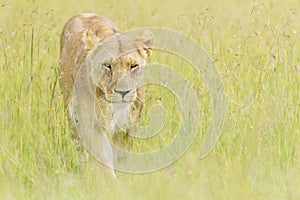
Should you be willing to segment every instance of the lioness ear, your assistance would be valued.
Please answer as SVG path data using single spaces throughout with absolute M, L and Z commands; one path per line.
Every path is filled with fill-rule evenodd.
M 85 50 L 89 52 L 90 51 L 96 47 L 100 45 L 101 45 L 103 38 L 101 37 L 97 37 L 93 32 L 89 30 L 85 30 L 83 33 L 82 37 L 82 41 L 83 41 L 85 46 L 84 47 Z
M 154 35 L 150 30 L 146 30 L 139 34 L 139 35 L 135 40 L 137 44 L 138 52 L 145 58 L 150 57 L 152 53 L 152 49 L 154 44 Z

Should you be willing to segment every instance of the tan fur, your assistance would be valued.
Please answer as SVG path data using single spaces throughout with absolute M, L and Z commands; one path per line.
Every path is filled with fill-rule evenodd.
M 153 44 L 153 36 L 150 32 L 142 33 L 134 40 L 130 39 L 119 31 L 112 21 L 102 15 L 96 14 L 80 14 L 70 19 L 66 24 L 61 35 L 60 64 L 61 75 L 60 81 L 66 107 L 70 104 L 75 81 L 78 74 L 79 68 L 83 69 L 86 73 L 91 72 L 92 83 L 95 87 L 96 92 L 94 97 L 96 106 L 96 112 L 98 120 L 98 124 L 103 131 L 115 133 L 114 137 L 116 142 L 125 146 L 129 144 L 128 139 L 128 132 L 132 130 L 135 126 L 143 106 L 144 101 L 143 88 L 138 86 L 142 83 L 143 77 L 143 68 L 146 58 L 151 55 L 151 48 Z M 101 60 L 103 50 L 120 55 L 106 60 Z M 74 138 L 77 138 L 72 117 L 68 111 L 71 129 Z M 119 135 L 120 129 L 125 129 L 127 134 Z M 121 91 L 130 91 L 122 97 Z M 130 68 L 137 65 L 137 68 Z M 111 66 L 111 71 L 108 67 Z

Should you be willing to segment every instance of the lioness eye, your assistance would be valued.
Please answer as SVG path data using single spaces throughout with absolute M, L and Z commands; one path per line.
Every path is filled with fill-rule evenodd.
M 138 67 L 140 65 L 136 64 L 132 64 L 131 67 L 131 69 L 134 69 Z
M 103 63 L 102 65 L 109 70 L 111 70 L 112 67 L 111 64 L 107 63 Z

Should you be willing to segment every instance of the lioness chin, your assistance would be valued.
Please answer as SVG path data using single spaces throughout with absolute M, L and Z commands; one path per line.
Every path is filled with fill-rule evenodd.
M 66 107 L 69 108 L 68 115 L 72 135 L 74 140 L 78 140 L 77 133 L 81 132 L 80 136 L 85 146 L 98 144 L 93 140 L 100 140 L 104 137 L 96 137 L 92 135 L 111 133 L 113 134 L 113 140 L 116 144 L 126 148 L 130 147 L 129 135 L 136 125 L 144 103 L 144 94 L 142 85 L 143 77 L 143 71 L 146 63 L 145 61 L 152 53 L 151 49 L 154 42 L 153 34 L 149 31 L 144 31 L 135 39 L 131 39 L 119 31 L 112 21 L 105 17 L 99 14 L 87 14 L 74 15 L 65 25 L 61 36 L 60 47 L 60 82 Z M 109 153 L 105 154 L 104 159 L 109 160 L 114 160 L 108 156 L 115 156 L 107 142 L 103 142 L 98 148 L 107 148 Z M 72 110 L 74 95 L 80 99 L 76 101 L 77 106 L 76 113 Z M 96 148 L 91 151 L 104 151 Z

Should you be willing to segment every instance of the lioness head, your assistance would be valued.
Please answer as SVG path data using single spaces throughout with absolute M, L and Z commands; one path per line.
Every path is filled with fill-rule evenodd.
M 89 52 L 86 58 L 87 65 L 91 68 L 90 75 L 95 85 L 105 100 L 112 103 L 125 102 L 132 102 L 139 98 L 137 91 L 143 78 L 143 72 L 146 62 L 145 63 L 146 58 L 150 56 L 152 52 L 152 48 L 154 41 L 153 34 L 149 31 L 144 31 L 134 40 L 131 39 L 123 34 L 119 33 L 114 34 L 113 36 L 105 40 L 98 37 L 90 31 L 84 31 L 82 39 L 85 45 L 85 49 Z

